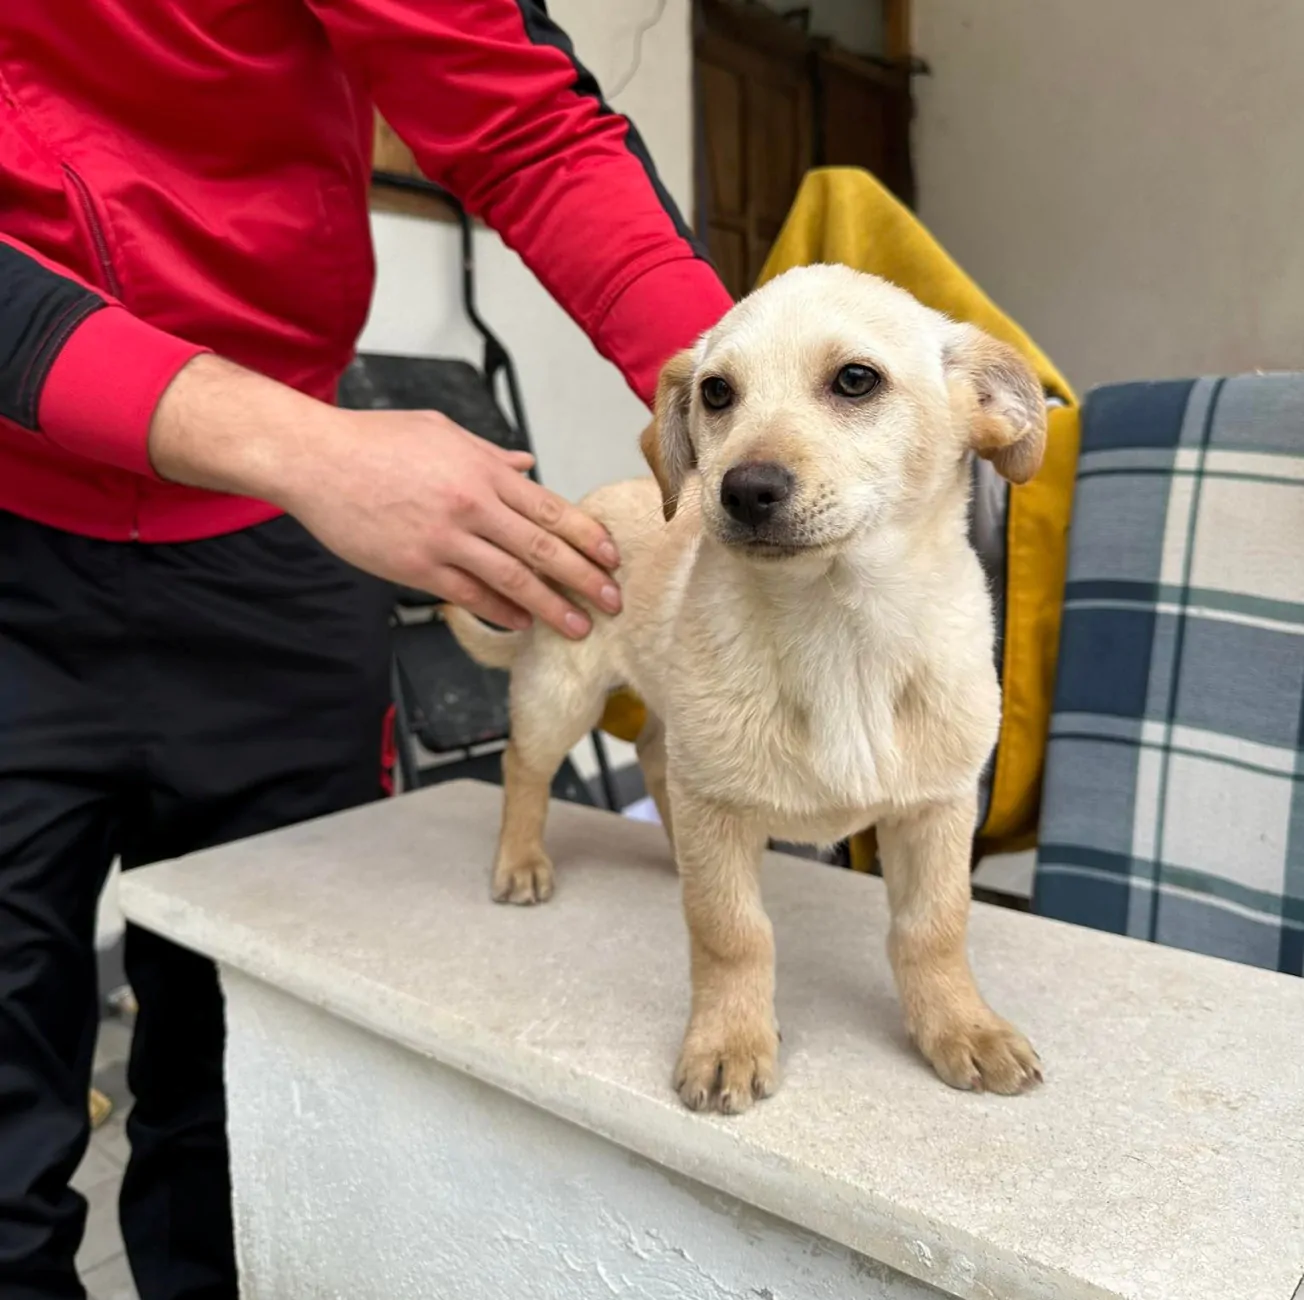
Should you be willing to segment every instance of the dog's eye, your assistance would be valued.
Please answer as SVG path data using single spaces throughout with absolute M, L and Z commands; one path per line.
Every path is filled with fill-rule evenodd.
M 834 392 L 841 396 L 854 399 L 867 397 L 878 388 L 882 381 L 881 375 L 871 367 L 857 364 L 850 364 L 843 367 L 835 376 L 832 387 Z
M 732 404 L 734 396 L 733 390 L 727 381 L 718 377 L 710 377 L 703 381 L 701 388 L 701 393 L 704 404 L 711 410 L 720 411 L 726 409 Z

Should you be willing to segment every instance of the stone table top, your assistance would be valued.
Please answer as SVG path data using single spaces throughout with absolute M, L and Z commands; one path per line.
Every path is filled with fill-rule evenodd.
M 943 1086 L 905 1040 L 885 953 L 886 903 L 880 880 L 771 854 L 764 865 L 764 891 L 777 936 L 784 1087 L 741 1118 L 702 1117 L 681 1109 L 669 1082 L 687 1007 L 687 947 L 673 868 L 660 829 L 569 805 L 554 806 L 548 840 L 558 871 L 558 894 L 543 908 L 495 907 L 487 889 L 501 795 L 490 786 L 458 782 L 131 873 L 122 881 L 122 905 L 130 919 L 424 1055 L 474 1075 L 660 1163 L 969 1300 L 1293 1300 L 1304 1273 L 1304 981 L 997 909 L 975 905 L 970 942 L 979 981 L 994 1006 L 1029 1034 L 1046 1064 L 1046 1085 L 1023 1098 L 962 1094 Z

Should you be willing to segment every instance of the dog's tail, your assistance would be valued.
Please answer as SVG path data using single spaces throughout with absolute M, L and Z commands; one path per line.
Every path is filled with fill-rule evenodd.
M 521 632 L 496 630 L 485 624 L 467 610 L 453 606 L 444 606 L 442 616 L 459 644 L 469 656 L 484 667 L 503 670 L 510 668 L 519 650 L 525 634 Z

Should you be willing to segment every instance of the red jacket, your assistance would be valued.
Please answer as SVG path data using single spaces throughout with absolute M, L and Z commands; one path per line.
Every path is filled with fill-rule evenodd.
M 0 7 L 0 508 L 78 533 L 111 539 L 182 540 L 229 531 L 273 516 L 267 504 L 170 485 L 153 476 L 147 455 L 147 428 L 157 401 L 177 370 L 199 350 L 210 350 L 329 401 L 367 315 L 374 279 L 367 204 L 373 101 L 414 151 L 423 170 L 503 236 L 646 401 L 663 360 L 717 320 L 730 301 L 659 183 L 634 128 L 609 108 L 538 0 L 4 0 Z

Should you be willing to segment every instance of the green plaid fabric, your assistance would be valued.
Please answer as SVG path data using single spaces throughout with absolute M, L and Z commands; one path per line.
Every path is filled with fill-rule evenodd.
M 1085 404 L 1056 691 L 1047 760 L 1033 909 L 1040 914 L 1299 975 L 1304 973 L 1304 375 L 1266 375 L 1228 379 L 1122 385 L 1094 391 Z

